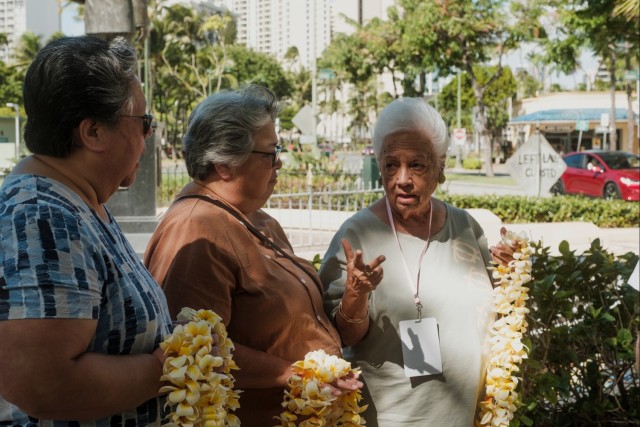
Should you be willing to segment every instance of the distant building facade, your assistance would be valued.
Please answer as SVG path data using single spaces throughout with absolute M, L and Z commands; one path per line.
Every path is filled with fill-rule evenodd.
M 37 35 L 41 36 L 43 43 L 47 41 L 53 33 L 60 31 L 61 27 L 58 0 L 0 0 L 0 33 L 7 34 L 8 44 L 0 47 L 0 60 L 6 63 L 11 63 L 16 45 L 22 35 L 26 32 L 32 32 Z
M 317 58 L 329 44 L 331 39 L 331 6 L 329 0 L 234 0 L 232 6 L 232 12 L 237 15 L 237 43 L 245 45 L 257 51 L 272 54 L 279 60 L 283 59 L 289 48 L 296 46 L 298 51 L 300 63 L 307 68 L 311 65 L 314 49 Z
M 610 117 L 611 109 L 611 94 L 607 92 L 559 92 L 532 98 L 523 99 L 520 103 L 514 105 L 514 118 L 509 122 L 511 141 L 515 148 L 527 141 L 529 137 L 537 128 L 558 152 L 565 152 L 588 149 L 599 149 L 638 152 L 638 121 L 639 107 L 636 95 L 632 101 L 633 114 L 632 119 L 634 125 L 631 133 L 628 124 L 627 97 L 625 92 L 616 92 L 615 101 L 615 118 Z M 617 135 L 616 145 L 612 147 L 610 133 L 605 130 L 614 128 Z

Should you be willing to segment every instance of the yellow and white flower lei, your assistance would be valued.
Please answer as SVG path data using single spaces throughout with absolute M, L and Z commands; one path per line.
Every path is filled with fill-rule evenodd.
M 282 423 L 278 426 L 287 427 L 297 427 L 336 426 L 353 427 L 365 425 L 365 421 L 360 415 L 368 406 L 360 407 L 361 391 L 357 390 L 347 392 L 343 390 L 341 395 L 337 396 L 333 395 L 331 389 L 327 384 L 351 374 L 360 374 L 359 370 L 351 368 L 350 363 L 334 355 L 328 355 L 322 350 L 308 352 L 303 361 L 298 361 L 292 365 L 293 373 L 289 380 L 288 388 L 285 392 L 282 405 L 285 409 L 277 419 Z
M 233 389 L 235 380 L 230 371 L 238 369 L 232 357 L 233 344 L 229 338 L 221 318 L 211 310 L 195 310 L 184 307 L 176 319 L 188 323 L 176 325 L 172 334 L 159 345 L 168 357 L 164 363 L 162 380 L 171 384 L 161 388 L 159 392 L 170 392 L 167 396 L 167 405 L 174 406 L 174 411 L 167 417 L 171 420 L 163 426 L 175 427 L 192 426 L 214 427 L 241 426 L 238 417 L 229 413 L 239 407 L 239 391 Z M 219 355 L 215 356 L 210 353 L 216 345 L 219 349 Z
M 530 259 L 531 251 L 528 238 L 523 234 L 507 232 L 502 236 L 502 242 L 514 250 L 513 259 L 507 266 L 499 265 L 491 268 L 493 277 L 496 281 L 494 291 L 494 311 L 498 313 L 498 317 L 491 329 L 491 354 L 487 369 L 485 399 L 480 402 L 479 421 L 475 424 L 481 426 L 489 425 L 495 427 L 508 426 L 516 411 L 519 398 L 516 389 L 519 380 L 514 374 L 519 371 L 519 365 L 527 355 L 522 339 L 528 325 L 524 316 L 530 311 L 525 305 L 528 298 L 528 288 L 524 285 L 531 281 L 532 263 Z

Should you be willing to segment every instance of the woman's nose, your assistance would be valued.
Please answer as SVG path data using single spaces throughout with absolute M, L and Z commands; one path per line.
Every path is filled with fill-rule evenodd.
M 401 166 L 399 169 L 397 177 L 399 183 L 405 183 L 409 181 L 411 179 L 412 175 L 411 169 L 405 166 Z

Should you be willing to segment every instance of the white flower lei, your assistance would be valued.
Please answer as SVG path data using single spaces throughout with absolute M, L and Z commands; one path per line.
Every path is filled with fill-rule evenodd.
M 174 332 L 159 345 L 168 357 L 164 363 L 162 380 L 171 384 L 161 388 L 159 392 L 169 392 L 166 404 L 174 407 L 174 411 L 167 417 L 171 420 L 162 425 L 172 427 L 200 426 L 207 427 L 232 427 L 241 426 L 238 417 L 229 413 L 239 407 L 239 391 L 233 389 L 235 380 L 230 370 L 239 369 L 232 358 L 233 343 L 227 336 L 226 328 L 217 314 L 210 310 L 195 310 L 188 308 L 183 308 L 177 319 L 188 323 L 174 327 Z M 213 346 L 219 347 L 219 356 L 210 355 Z
M 360 370 L 352 369 L 350 363 L 334 355 L 328 355 L 322 350 L 308 352 L 303 361 L 298 361 L 292 365 L 293 373 L 289 380 L 288 390 L 285 390 L 282 405 L 284 410 L 277 419 L 282 423 L 278 426 L 287 427 L 311 427 L 320 426 L 335 427 L 339 426 L 350 427 L 362 426 L 366 423 L 359 414 L 366 410 L 367 406 L 360 407 L 361 391 L 357 390 L 347 392 L 343 390 L 341 395 L 335 396 L 328 384 L 351 373 L 359 375 Z
M 491 268 L 493 277 L 496 281 L 494 291 L 494 311 L 499 314 L 491 329 L 491 354 L 487 369 L 485 399 L 480 402 L 479 421 L 475 424 L 481 426 L 489 425 L 495 427 L 509 426 L 511 420 L 519 402 L 518 394 L 515 390 L 518 384 L 518 378 L 513 374 L 519 371 L 519 365 L 527 355 L 522 339 L 528 325 L 524 316 L 530 311 L 526 306 L 528 288 L 524 285 L 532 280 L 532 263 L 530 259 L 531 251 L 528 238 L 523 234 L 507 232 L 502 236 L 502 242 L 514 250 L 513 259 L 505 266 L 500 265 Z

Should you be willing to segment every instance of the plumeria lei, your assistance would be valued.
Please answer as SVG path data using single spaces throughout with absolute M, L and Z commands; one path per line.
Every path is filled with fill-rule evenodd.
M 220 317 L 211 310 L 195 310 L 188 308 L 183 308 L 176 320 L 186 323 L 176 325 L 173 332 L 159 345 L 168 357 L 164 363 L 162 380 L 171 384 L 161 388 L 159 392 L 168 392 L 167 405 L 173 406 L 173 411 L 168 417 L 169 421 L 163 426 L 176 427 L 213 427 L 240 426 L 238 417 L 228 412 L 239 408 L 239 391 L 233 389 L 235 380 L 230 370 L 239 369 L 232 358 L 233 343 L 227 336 L 226 329 Z M 214 357 L 211 353 L 213 347 L 219 348 L 219 355 Z
M 525 316 L 529 311 L 525 304 L 528 299 L 528 289 L 525 285 L 532 280 L 531 272 L 532 268 L 531 253 L 528 237 L 508 231 L 502 235 L 502 243 L 513 250 L 513 259 L 506 266 L 500 265 L 491 268 L 496 287 L 494 289 L 494 311 L 498 313 L 498 317 L 491 329 L 491 354 L 487 369 L 485 399 L 481 402 L 477 425 L 482 426 L 488 425 L 493 427 L 508 426 L 518 406 L 519 398 L 516 389 L 519 380 L 514 374 L 519 371 L 519 365 L 527 355 L 522 339 L 528 325 Z
M 348 427 L 362 426 L 366 423 L 360 415 L 368 406 L 360 407 L 361 394 L 360 390 L 356 390 L 347 392 L 343 390 L 341 395 L 335 397 L 329 384 L 350 374 L 355 375 L 361 372 L 356 369 L 352 369 L 350 363 L 336 356 L 327 354 L 322 350 L 308 352 L 304 360 L 292 364 L 293 373 L 288 382 L 288 389 L 284 393 L 283 405 L 284 410 L 277 419 L 282 423 L 278 426 L 287 427 L 314 427 L 319 426 L 335 427 L 339 426 Z

